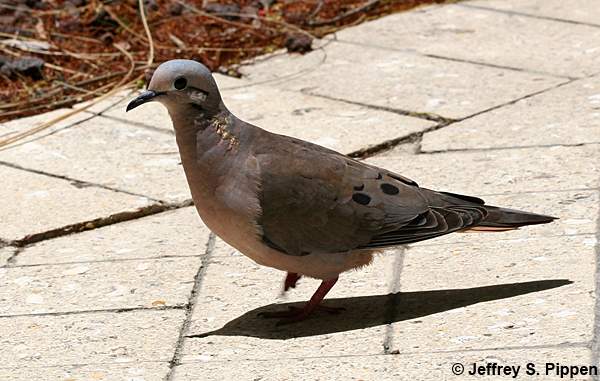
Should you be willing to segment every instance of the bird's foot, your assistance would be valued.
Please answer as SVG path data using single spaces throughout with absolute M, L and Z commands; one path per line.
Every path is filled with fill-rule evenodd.
M 306 308 L 307 307 L 302 308 L 291 306 L 289 306 L 287 310 L 267 312 L 262 312 L 257 315 L 267 319 L 276 318 L 281 319 L 277 322 L 277 326 L 289 324 L 299 322 L 305 320 L 310 314 L 314 310 Z M 318 305 L 315 309 L 324 311 L 330 314 L 334 314 L 336 315 L 346 310 L 344 307 L 330 307 L 326 306 Z

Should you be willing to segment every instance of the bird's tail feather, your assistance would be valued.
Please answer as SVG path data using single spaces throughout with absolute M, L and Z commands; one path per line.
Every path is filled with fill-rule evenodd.
M 446 192 L 438 192 L 429 190 L 424 188 L 420 188 L 430 205 L 443 208 L 456 207 L 460 207 L 466 205 L 475 205 L 480 208 L 484 208 L 487 213 L 484 218 L 473 225 L 463 230 L 463 232 L 478 231 L 495 232 L 518 229 L 523 226 L 549 223 L 558 218 L 555 217 L 501 207 L 486 205 L 483 200 L 475 197 Z
M 486 205 L 483 206 L 487 210 L 488 214 L 477 226 L 472 228 L 476 230 L 494 231 L 498 231 L 514 229 L 523 226 L 549 223 L 558 218 L 554 217 L 517 210 Z

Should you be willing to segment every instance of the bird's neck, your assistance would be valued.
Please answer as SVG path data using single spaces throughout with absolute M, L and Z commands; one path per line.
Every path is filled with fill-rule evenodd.
M 215 113 L 208 114 L 194 108 L 188 112 L 178 112 L 171 115 L 175 130 L 181 158 L 185 173 L 192 192 L 203 193 L 196 196 L 206 196 L 213 192 L 215 188 L 219 186 L 217 182 L 220 176 L 214 175 L 222 172 L 223 167 L 228 167 L 230 160 L 234 160 L 239 150 L 241 128 L 235 116 L 225 109 Z
M 216 113 L 207 114 L 197 109 L 189 113 L 179 113 L 176 115 L 171 115 L 176 135 L 176 139 L 183 159 L 190 159 L 196 161 L 201 160 L 205 155 L 209 153 L 216 157 L 236 152 L 235 148 L 239 146 L 239 136 L 240 132 L 236 117 L 227 110 L 220 111 Z M 210 155 L 203 159 L 211 159 Z

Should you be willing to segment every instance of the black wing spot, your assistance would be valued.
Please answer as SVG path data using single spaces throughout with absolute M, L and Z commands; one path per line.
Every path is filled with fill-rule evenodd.
M 364 184 L 359 185 L 361 186 L 354 186 L 353 189 L 357 191 L 362 191 L 364 188 Z
M 395 186 L 387 183 L 384 183 L 380 185 L 381 190 L 386 194 L 391 195 L 395 195 L 399 193 L 399 189 Z
M 352 197 L 353 201 L 354 201 L 362 205 L 368 205 L 370 202 L 371 201 L 371 197 L 363 193 L 354 193 Z

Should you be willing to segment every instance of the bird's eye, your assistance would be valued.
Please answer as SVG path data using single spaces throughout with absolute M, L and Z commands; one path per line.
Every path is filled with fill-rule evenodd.
M 174 88 L 178 90 L 184 90 L 187 85 L 187 81 L 185 78 L 181 77 L 179 78 L 177 78 L 174 82 Z

